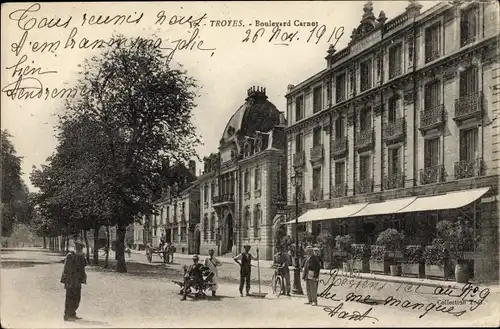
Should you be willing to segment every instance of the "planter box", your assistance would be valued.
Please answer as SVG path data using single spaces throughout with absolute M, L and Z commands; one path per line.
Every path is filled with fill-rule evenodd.
M 424 268 L 423 264 L 415 263 L 411 263 L 413 264 L 401 264 L 401 271 L 403 276 L 415 276 L 419 278 L 422 278 L 424 273 Z
M 369 261 L 367 260 L 354 260 L 353 262 L 352 269 L 355 270 L 356 270 L 361 273 L 369 273 Z
M 448 265 L 431 265 L 425 264 L 425 278 L 429 278 L 433 277 L 442 278 L 445 280 L 449 279 L 448 278 L 449 269 Z
M 370 260 L 369 263 L 369 267 L 370 273 L 374 273 L 375 272 L 387 274 L 390 270 L 390 265 L 389 261 L 382 261 Z

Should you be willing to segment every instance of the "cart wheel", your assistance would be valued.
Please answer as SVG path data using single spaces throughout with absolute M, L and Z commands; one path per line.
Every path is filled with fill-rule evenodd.
M 150 250 L 148 249 L 146 252 L 146 256 L 149 263 L 153 262 L 152 261 L 152 254 Z

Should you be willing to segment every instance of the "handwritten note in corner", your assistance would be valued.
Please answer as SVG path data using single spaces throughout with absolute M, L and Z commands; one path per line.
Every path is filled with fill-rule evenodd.
M 208 61 L 216 55 L 231 56 L 233 49 L 237 51 L 242 47 L 251 45 L 254 51 L 266 44 L 277 46 L 287 46 L 301 44 L 337 44 L 344 34 L 344 27 L 302 18 L 277 20 L 247 17 L 239 10 L 229 19 L 220 15 L 207 5 L 207 11 L 202 10 L 204 6 L 192 6 L 182 3 L 165 5 L 147 3 L 142 6 L 122 5 L 110 7 L 102 4 L 90 4 L 66 5 L 59 5 L 39 3 L 27 4 L 8 4 L 6 21 L 9 29 L 7 60 L 4 68 L 5 80 L 2 84 L 2 94 L 11 100 L 41 100 L 74 98 L 87 92 L 64 82 L 71 86 L 62 86 L 60 77 L 66 70 L 61 68 L 61 64 L 70 61 L 82 59 L 95 54 L 102 50 L 117 47 L 127 47 L 131 49 L 153 47 L 167 53 L 166 64 L 170 63 L 174 57 L 195 55 L 198 61 Z

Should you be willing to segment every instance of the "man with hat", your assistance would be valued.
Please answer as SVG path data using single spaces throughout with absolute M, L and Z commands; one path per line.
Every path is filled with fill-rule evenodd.
M 249 296 L 250 287 L 251 271 L 251 261 L 257 259 L 251 255 L 249 251 L 251 247 L 249 245 L 245 245 L 244 248 L 245 251 L 234 258 L 235 262 L 240 265 L 240 283 L 239 288 L 240 296 L 244 297 L 243 296 L 243 288 L 246 284 L 246 295 Z
M 194 285 L 198 285 L 203 279 L 203 271 L 202 270 L 203 266 L 199 263 L 199 259 L 198 255 L 194 255 L 192 259 L 193 259 L 193 264 L 189 266 L 184 275 L 184 291 L 182 300 L 186 300 L 187 299 L 187 295 L 190 287 Z
M 273 255 L 276 262 L 276 265 L 281 268 L 280 271 L 281 274 L 285 280 L 285 284 L 286 296 L 290 296 L 291 285 L 290 282 L 290 273 L 289 268 L 292 264 L 291 258 L 289 254 L 287 253 L 285 245 L 281 245 L 277 254 Z
M 79 306 L 81 299 L 81 285 L 86 284 L 87 276 L 85 271 L 86 261 L 83 251 L 84 244 L 81 240 L 77 239 L 74 241 L 75 251 L 70 251 L 65 259 L 63 272 L 61 278 L 61 283 L 65 284 L 66 293 L 64 319 L 66 321 L 73 321 L 81 318 L 76 316 L 76 312 Z
M 318 284 L 320 269 L 320 262 L 317 252 L 319 252 L 319 248 L 313 248 L 312 246 L 308 246 L 306 249 L 307 256 L 304 265 L 302 278 L 306 281 L 306 288 L 308 300 L 307 304 L 317 305 L 317 296 Z

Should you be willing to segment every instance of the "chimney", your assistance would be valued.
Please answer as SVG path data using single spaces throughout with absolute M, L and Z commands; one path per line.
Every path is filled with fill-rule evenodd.
M 196 175 L 196 162 L 193 160 L 189 160 L 188 165 L 189 170 L 195 177 Z
M 290 92 L 295 86 L 293 84 L 289 84 L 287 87 L 287 91 Z

